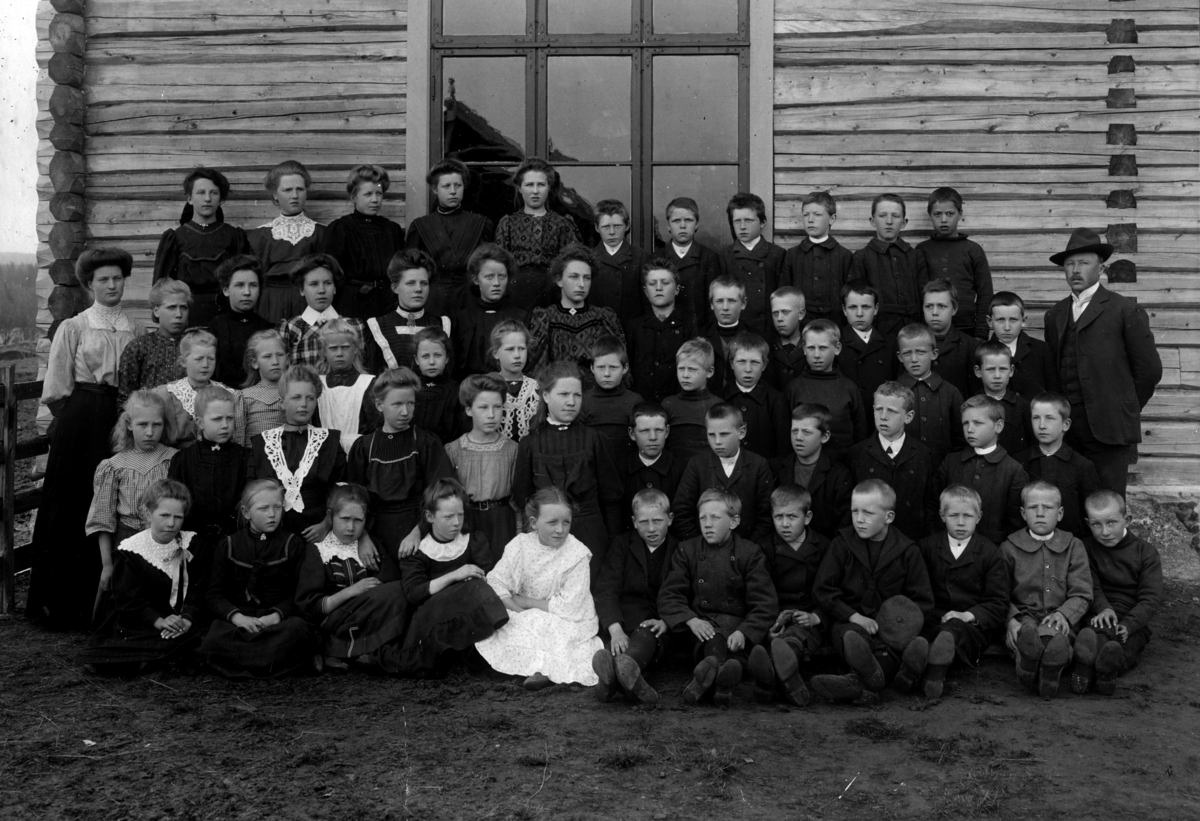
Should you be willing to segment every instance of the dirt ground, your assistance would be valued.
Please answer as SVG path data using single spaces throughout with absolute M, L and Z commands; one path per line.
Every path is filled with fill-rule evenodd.
M 889 693 L 876 709 L 815 704 L 801 710 L 754 704 L 744 682 L 729 709 L 683 706 L 680 695 L 688 673 L 681 663 L 656 671 L 650 679 L 664 696 L 656 711 L 596 702 L 583 687 L 559 686 L 531 695 L 508 680 L 456 673 L 442 682 L 388 680 L 353 674 L 246 683 L 158 674 L 122 682 L 85 674 L 75 660 L 83 637 L 41 632 L 19 618 L 0 622 L 0 819 L 60 819 L 767 819 L 1100 818 L 1175 819 L 1200 817 L 1200 587 L 1193 572 L 1200 566 L 1181 523 L 1164 514 L 1154 519 L 1180 549 L 1164 551 L 1173 580 L 1142 665 L 1121 680 L 1115 697 L 1063 695 L 1049 703 L 1017 688 L 1010 664 L 999 657 L 952 678 L 946 697 L 935 701 Z

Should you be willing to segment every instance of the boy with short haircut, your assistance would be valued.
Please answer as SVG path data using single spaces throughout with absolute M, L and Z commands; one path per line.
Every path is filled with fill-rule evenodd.
M 746 289 L 744 284 L 738 277 L 723 274 L 709 284 L 708 289 L 712 321 L 705 330 L 705 337 L 713 348 L 715 355 L 714 373 L 710 380 L 709 388 L 718 395 L 723 394 L 728 377 L 727 360 L 730 342 L 739 334 L 749 329 L 743 320 L 743 313 L 747 305 Z
M 708 381 L 714 373 L 714 354 L 712 345 L 705 339 L 698 337 L 689 340 L 680 346 L 675 358 L 676 376 L 680 391 L 664 399 L 662 405 L 666 411 L 670 434 L 667 441 L 667 448 L 677 461 L 685 465 L 692 456 L 706 451 L 708 447 L 705 418 L 707 411 L 722 401 L 708 389 Z
M 1081 539 L 1086 539 L 1089 534 L 1086 522 L 1085 500 L 1100 489 L 1100 481 L 1093 463 L 1065 442 L 1065 435 L 1071 426 L 1070 404 L 1063 395 L 1055 393 L 1041 393 L 1030 402 L 1030 418 L 1036 443 L 1014 457 L 1023 467 L 1032 479 L 1045 480 L 1058 487 L 1062 496 L 1063 512 L 1059 527 Z
M 118 401 L 124 403 L 134 391 L 153 389 L 182 378 L 186 374 L 180 361 L 179 346 L 180 340 L 188 325 L 189 313 L 193 298 L 189 285 L 181 280 L 165 278 L 153 282 L 148 296 L 155 329 L 134 338 L 121 352 L 118 365 Z M 245 378 L 243 370 L 238 382 Z
M 846 676 L 815 676 L 810 683 L 815 692 L 832 701 L 863 699 L 872 703 L 889 682 L 906 693 L 924 672 L 928 659 L 928 641 L 918 635 L 925 615 L 932 609 L 933 599 L 927 569 L 915 543 L 890 525 L 894 518 L 895 493 L 890 486 L 876 479 L 855 486 L 851 504 L 852 526 L 842 530 L 831 543 L 818 570 L 813 590 L 815 601 L 830 617 L 830 643 L 853 672 Z M 881 611 L 900 616 L 881 622 Z
M 806 317 L 806 301 L 803 293 L 795 287 L 785 286 L 772 293 L 770 301 L 771 316 L 774 332 L 771 337 L 770 356 L 766 372 L 766 378 L 769 384 L 777 390 L 782 391 L 790 381 L 801 373 L 805 366 L 801 329 Z
M 893 488 L 897 497 L 893 527 L 911 539 L 918 540 L 930 533 L 936 521 L 936 491 L 934 485 L 936 468 L 931 451 L 914 436 L 908 434 L 906 428 L 915 414 L 913 391 L 897 382 L 884 382 L 874 393 L 872 408 L 876 433 L 857 443 L 850 452 L 848 461 L 854 483 L 859 483 L 873 479 L 881 480 Z
M 632 503 L 635 496 L 643 490 L 657 490 L 665 493 L 668 499 L 674 498 L 686 464 L 665 449 L 670 433 L 667 411 L 659 405 L 643 401 L 632 409 L 627 435 L 634 444 L 637 452 L 618 463 L 618 469 L 622 477 L 623 489 L 622 517 L 633 514 Z
M 995 294 L 991 301 L 987 322 L 992 334 L 991 338 L 1006 346 L 1013 354 L 1014 375 L 1011 384 L 1012 389 L 1028 399 L 1046 391 L 1057 390 L 1057 375 L 1048 347 L 1044 341 L 1031 336 L 1024 331 L 1025 319 L 1025 308 L 1023 299 L 1015 292 L 1003 291 Z
M 666 205 L 665 214 L 670 240 L 670 250 L 667 256 L 672 262 L 678 275 L 680 304 L 693 327 L 699 328 L 708 323 L 708 284 L 720 275 L 720 262 L 717 252 L 695 240 L 695 235 L 699 225 L 699 207 L 693 198 L 679 196 Z
M 1005 644 L 1015 657 L 1017 678 L 1022 687 L 1036 687 L 1043 699 L 1053 698 L 1057 693 L 1062 671 L 1072 660 L 1072 641 L 1088 610 L 1093 597 L 1092 580 L 1086 550 L 1080 540 L 1057 528 L 1061 512 L 1061 496 L 1055 487 L 1042 480 L 1025 485 L 1021 492 L 1023 528 L 1010 534 L 1000 546 L 1009 566 L 1011 584 Z
M 828 445 L 832 458 L 840 459 L 854 443 L 866 435 L 867 427 L 861 392 L 856 384 L 842 374 L 837 367 L 837 357 L 841 350 L 840 331 L 830 320 L 815 320 L 806 327 L 803 332 L 807 369 L 788 384 L 785 395 L 788 406 L 794 408 L 801 404 L 823 404 L 832 414 L 831 435 Z
M 1124 499 L 1112 490 L 1100 490 L 1087 497 L 1087 519 L 1091 534 L 1084 540 L 1093 584 L 1093 596 L 1087 626 L 1080 631 L 1075 644 L 1076 665 L 1072 679 L 1073 691 L 1081 695 L 1093 684 L 1097 693 L 1111 696 L 1115 691 L 1117 677 L 1136 666 L 1152 635 L 1149 623 L 1162 603 L 1163 587 L 1161 560 L 1156 548 L 1128 530 L 1129 517 Z
M 787 284 L 784 268 L 785 250 L 762 237 L 766 224 L 766 208 L 762 198 L 752 193 L 740 192 L 732 197 L 727 206 L 727 215 L 734 242 L 719 251 L 720 270 L 723 276 L 732 276 L 743 284 L 746 302 L 743 321 L 748 329 L 760 335 L 765 335 L 769 310 L 769 295 L 783 284 Z
M 641 395 L 625 387 L 625 377 L 629 369 L 628 358 L 624 344 L 616 336 L 606 335 L 597 339 L 591 348 L 591 371 L 596 383 L 584 392 L 580 421 L 596 430 L 607 445 L 615 462 L 619 463 L 634 453 L 634 446 L 628 435 L 631 410 L 643 401 Z
M 257 332 L 272 329 L 272 324 L 256 312 L 261 291 L 263 266 L 258 258 L 250 255 L 238 255 L 222 262 L 215 274 L 228 309 L 221 312 L 211 322 L 210 330 L 217 339 L 218 358 L 214 379 L 224 384 L 241 386 L 247 377 L 243 362 L 248 340 Z
M 679 277 L 671 261 L 661 257 L 657 257 L 642 268 L 642 291 L 651 308 L 640 315 L 626 320 L 624 325 L 630 363 L 633 387 L 649 401 L 659 402 L 676 391 L 675 357 L 681 345 L 695 334 L 695 325 L 690 313 L 679 300 Z
M 741 409 L 747 432 L 744 444 L 747 449 L 767 459 L 788 449 L 788 409 L 782 394 L 763 380 L 770 349 L 765 340 L 751 333 L 741 333 L 731 341 L 728 351 L 728 361 L 731 377 L 724 393 L 725 401 Z
M 928 277 L 924 256 L 899 236 L 907 222 L 905 202 L 898 194 L 886 193 L 875 197 L 872 203 L 870 221 L 877 234 L 868 244 L 854 253 L 848 279 L 864 279 L 877 290 L 881 300 L 877 325 L 883 333 L 890 335 L 906 324 L 919 321 L 921 314 L 921 294 Z
M 977 393 L 974 377 L 975 353 L 980 341 L 959 331 L 952 323 L 957 310 L 958 298 L 953 285 L 948 279 L 940 278 L 928 282 L 923 289 L 922 306 L 925 324 L 934 333 L 938 354 L 933 366 L 933 370 L 956 387 L 964 397 Z
M 1010 388 L 1011 379 L 1014 372 L 1011 351 L 999 342 L 990 341 L 979 345 L 975 353 L 974 375 L 982 384 L 984 394 L 1000 402 L 1004 409 L 1005 423 L 999 438 L 1000 445 L 1015 458 L 1029 447 L 1033 439 L 1030 418 L 1030 403 Z
M 744 661 L 751 646 L 763 642 L 778 613 L 778 600 L 760 547 L 734 532 L 740 524 L 741 501 L 736 494 L 710 487 L 697 500 L 700 535 L 682 542 L 675 552 L 667 578 L 659 589 L 658 614 L 670 630 L 691 633 L 695 656 L 699 661 L 683 694 L 684 703 L 696 704 L 712 690 L 716 706 L 729 706 L 733 688 L 741 681 Z
M 976 490 L 983 500 L 982 516 L 978 528 L 981 534 L 995 543 L 1000 543 L 1006 535 L 1021 526 L 1022 489 L 1029 481 L 1028 473 L 997 442 L 1004 425 L 1004 412 L 999 402 L 986 396 L 975 396 L 963 403 L 961 410 L 963 433 L 968 447 L 945 457 L 938 469 L 935 481 L 936 487 L 943 489 L 953 484 L 961 484 Z
M 815 191 L 808 194 L 802 202 L 801 222 L 806 235 L 799 243 L 786 251 L 784 264 L 785 268 L 784 281 L 804 292 L 810 318 L 835 320 L 841 291 L 850 271 L 853 255 L 831 236 L 832 225 L 836 220 L 837 207 L 834 198 L 826 191 Z
M 941 187 L 934 190 L 928 198 L 927 210 L 934 228 L 932 236 L 916 246 L 917 251 L 923 255 L 929 274 L 947 278 L 955 287 L 960 303 L 955 312 L 953 324 L 960 332 L 981 340 L 988 338 L 987 318 L 993 293 L 992 276 L 986 254 L 980 245 L 957 230 L 963 212 L 961 195 L 953 188 Z
M 846 283 L 841 292 L 841 303 L 846 325 L 841 332 L 842 349 L 837 358 L 838 367 L 845 376 L 858 385 L 865 403 L 869 403 L 880 385 L 895 378 L 898 366 L 895 334 L 885 335 L 875 327 L 880 297 L 875 289 L 862 279 Z
M 978 492 L 961 485 L 952 485 L 941 493 L 939 513 L 946 529 L 920 540 L 919 545 L 929 573 L 935 604 L 926 619 L 924 635 L 930 642 L 929 664 L 926 671 L 924 691 L 927 698 L 939 698 L 943 691 L 945 675 L 956 656 L 970 667 L 976 667 L 985 648 L 999 638 L 1006 619 L 1009 597 L 1008 565 L 999 547 L 975 531 L 983 509 Z
M 632 499 L 632 530 L 614 537 L 594 588 L 595 607 L 606 646 L 595 653 L 591 664 L 599 679 L 593 691 L 600 701 L 608 703 L 619 688 L 633 703 L 656 704 L 659 695 L 643 678 L 644 670 L 664 655 L 667 625 L 658 615 L 658 593 L 671 568 L 677 541 L 668 532 L 671 518 L 669 497 L 660 490 L 642 489 Z
M 947 454 L 962 447 L 963 443 L 961 416 L 962 395 L 959 390 L 932 371 L 932 364 L 939 355 L 933 332 L 923 325 L 914 324 L 903 327 L 897 337 L 897 355 L 904 370 L 896 380 L 912 391 L 915 399 L 913 417 L 905 429 L 930 449 L 934 465 L 939 465 Z
M 764 703 L 771 701 L 777 691 L 794 706 L 806 706 L 809 696 L 801 675 L 801 667 L 823 643 L 829 617 L 821 611 L 813 595 L 813 585 L 817 571 L 828 547 L 828 540 L 807 526 L 812 518 L 812 499 L 808 491 L 798 485 L 784 484 L 771 493 L 771 503 L 774 533 L 761 545 L 777 596 L 780 612 L 769 634 L 770 643 L 755 646 L 750 652 L 748 666 L 755 683 L 755 700 Z
M 595 205 L 595 227 L 602 240 L 592 251 L 597 264 L 590 298 L 593 305 L 610 308 L 623 320 L 643 314 L 644 305 L 640 285 L 643 266 L 647 260 L 644 251 L 628 242 L 627 236 L 630 226 L 629 210 L 617 199 L 604 199 Z
M 825 451 L 825 444 L 829 441 L 832 416 L 827 408 L 818 404 L 800 404 L 791 412 L 789 449 L 785 453 L 770 460 L 768 465 L 779 484 L 794 484 L 805 489 L 810 501 L 806 508 L 810 513 L 811 529 L 827 539 L 833 538 L 840 529 L 849 526 L 849 506 L 853 484 L 850 472 L 841 462 L 833 460 Z
M 765 458 L 751 452 L 742 446 L 746 428 L 740 409 L 730 404 L 722 403 L 711 407 L 706 414 L 707 451 L 693 456 L 686 466 L 673 502 L 674 528 L 680 540 L 693 538 L 701 532 L 701 525 L 696 518 L 697 502 L 703 491 L 713 488 L 736 495 L 741 501 L 739 523 L 735 526 L 739 535 L 758 543 L 768 536 L 771 528 L 770 497 L 775 481 Z

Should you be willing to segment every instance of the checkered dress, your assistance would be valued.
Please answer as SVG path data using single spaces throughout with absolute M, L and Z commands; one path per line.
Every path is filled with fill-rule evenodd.
M 131 449 L 124 450 L 101 462 L 95 472 L 93 498 L 84 531 L 89 536 L 98 533 L 117 533 L 118 525 L 138 532 L 146 527 L 139 510 L 140 498 L 155 481 L 167 478 L 171 460 L 178 451 L 174 448 L 160 444 L 157 448 L 148 452 Z
M 124 403 L 131 393 L 138 390 L 155 388 L 183 377 L 186 371 L 179 362 L 178 340 L 169 338 L 154 330 L 136 338 L 126 346 L 121 355 L 118 371 L 118 401 Z
M 267 430 L 284 425 L 285 419 L 282 400 L 277 386 L 261 381 L 240 391 L 242 400 L 243 420 L 243 436 L 241 444 L 249 448 L 253 437 Z
M 290 364 L 304 364 L 316 369 L 324 361 L 323 346 L 318 332 L 322 323 L 312 324 L 298 316 L 290 319 L 282 320 L 276 328 L 283 338 L 290 356 Z M 340 317 L 355 328 L 360 346 L 362 346 L 364 338 L 364 329 L 361 320 L 349 317 Z

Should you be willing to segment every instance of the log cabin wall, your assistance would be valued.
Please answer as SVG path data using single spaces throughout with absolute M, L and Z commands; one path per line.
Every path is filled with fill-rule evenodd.
M 989 256 L 997 290 L 1015 290 L 1026 299 L 1033 332 L 1040 336 L 1044 310 L 1068 292 L 1061 271 L 1046 258 L 1063 249 L 1072 228 L 1095 228 L 1117 247 L 1105 285 L 1137 299 L 1149 314 L 1165 367 L 1164 380 L 1143 417 L 1143 440 L 1136 482 L 1145 486 L 1200 486 L 1200 182 L 1200 4 L 1195 0 L 1040 0 L 1009 6 L 985 0 L 776 0 L 774 34 L 774 241 L 790 246 L 801 238 L 800 205 L 805 192 L 827 188 L 840 202 L 834 233 L 853 250 L 874 235 L 867 221 L 872 197 L 887 190 L 902 194 L 908 203 L 908 239 L 915 244 L 931 231 L 924 200 L 936 186 L 957 187 L 965 201 L 962 229 L 983 245 Z
M 343 184 L 350 168 L 362 162 L 386 167 L 393 181 L 383 214 L 399 222 L 404 220 L 407 0 L 323 0 L 311 4 L 267 0 L 214 0 L 201 4 L 179 0 L 87 0 L 83 12 L 87 33 L 85 82 L 86 246 L 117 245 L 132 252 L 136 264 L 125 297 L 139 319 L 145 319 L 155 250 L 163 230 L 177 225 L 183 205 L 182 180 L 192 167 L 205 164 L 225 172 L 233 190 L 223 209 L 227 222 L 250 229 L 278 214 L 262 184 L 268 168 L 288 157 L 305 163 L 314 178 L 306 213 L 323 224 L 351 210 Z M 48 26 L 57 12 L 43 0 L 38 27 Z M 38 222 L 45 243 L 54 220 L 46 208 Z M 52 195 L 47 165 L 44 172 L 42 198 Z M 44 299 L 50 286 L 47 269 L 39 290 Z M 51 51 L 44 45 L 43 68 L 47 67 Z M 49 100 L 38 99 L 48 117 Z

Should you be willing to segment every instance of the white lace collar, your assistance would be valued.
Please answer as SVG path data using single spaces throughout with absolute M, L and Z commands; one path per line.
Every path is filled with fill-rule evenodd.
M 460 533 L 458 537 L 451 542 L 445 543 L 436 540 L 431 533 L 423 538 L 419 544 L 418 550 L 432 560 L 443 562 L 450 561 L 459 557 L 467 550 L 469 539 L 469 534 Z
M 148 564 L 161 572 L 172 580 L 172 588 L 169 603 L 173 608 L 176 601 L 187 595 L 187 584 L 186 563 L 194 559 L 188 548 L 195 534 L 191 532 L 183 532 L 174 540 L 167 544 L 160 544 L 154 540 L 150 530 L 146 529 L 121 542 L 117 550 L 133 553 L 139 556 Z
M 86 312 L 89 326 L 94 329 L 115 331 L 134 332 L 134 327 L 132 322 L 119 304 L 115 306 L 105 306 L 98 303 L 94 303 Z
M 323 563 L 327 564 L 333 559 L 359 561 L 359 555 L 358 544 L 345 544 L 330 532 L 323 541 L 316 545 Z
M 167 389 L 170 394 L 176 398 L 187 413 L 197 421 L 195 411 L 195 404 L 197 389 L 192 387 L 188 378 L 184 378 L 168 384 Z M 212 379 L 208 385 L 229 389 L 225 385 Z
M 291 216 L 279 215 L 275 219 L 260 227 L 270 227 L 272 232 L 272 239 L 288 242 L 294 246 L 314 234 L 317 223 L 303 213 Z
M 285 491 L 284 504 L 285 511 L 303 512 L 306 508 L 300 491 L 304 480 L 315 462 L 321 447 L 328 437 L 329 430 L 308 425 L 307 430 L 307 443 L 299 465 L 294 473 L 288 468 L 281 444 L 284 430 L 282 426 L 268 430 L 262 433 L 265 454 L 269 461 Z

